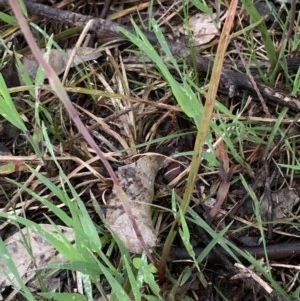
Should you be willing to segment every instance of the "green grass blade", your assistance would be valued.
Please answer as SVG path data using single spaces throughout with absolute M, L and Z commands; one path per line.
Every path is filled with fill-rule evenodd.
M 291 300 L 291 299 L 283 287 L 275 280 L 274 280 L 272 276 L 266 269 L 259 260 L 257 260 L 251 255 L 247 252 L 239 248 L 234 244 L 227 240 L 221 236 L 218 242 L 221 247 L 236 261 L 234 262 L 240 262 L 236 256 L 233 251 L 245 258 L 249 263 L 253 265 L 256 270 L 262 275 L 264 276 L 271 286 L 275 289 L 277 293 L 281 294 L 283 296 L 283 300 Z M 214 230 L 192 209 L 187 210 L 192 218 L 191 221 L 196 224 L 202 227 L 209 235 L 213 237 L 216 235 Z
M 46 293 L 39 293 L 37 294 L 46 300 L 59 301 L 87 301 L 87 297 L 78 293 L 60 293 L 48 292 Z
M 179 76 L 183 76 L 182 75 L 176 60 L 173 55 L 169 47 L 164 35 L 159 27 L 157 23 L 154 19 L 151 19 L 150 23 L 155 34 L 162 49 L 165 53 L 167 58 L 168 58 L 177 72 Z
M 121 27 L 120 30 L 125 36 L 150 58 L 157 67 L 170 86 L 173 93 L 179 105 L 186 115 L 194 120 L 195 124 L 198 125 L 200 120 L 201 114 L 201 108 L 198 100 L 189 85 L 185 81 L 181 84 L 175 80 L 173 75 L 170 72 L 163 60 L 136 24 L 133 21 L 133 25 L 138 36 L 136 36 Z M 168 52 L 167 48 L 168 46 L 162 40 L 164 49 Z M 183 77 L 180 72 L 179 74 L 182 79 Z M 158 27 L 156 27 L 156 31 L 159 31 Z M 176 69 L 176 66 L 173 67 Z M 170 59 L 172 60 L 172 56 Z
M 8 121 L 23 132 L 23 133 L 27 133 L 27 129 L 16 108 L 10 95 L 2 74 L 0 74 L 0 115 L 1 115 Z
M 118 281 L 111 273 L 111 271 L 104 266 L 104 265 L 99 262 L 98 261 L 98 265 L 101 270 L 103 273 L 106 279 L 109 283 L 111 287 L 112 295 L 110 300 L 113 301 L 120 301 L 118 300 L 127 301 L 132 301 L 132 300 L 128 295 L 122 286 Z
M 45 206 L 59 218 L 65 225 L 69 227 L 73 227 L 73 221 L 65 212 L 50 201 L 40 196 L 28 188 L 19 183 L 13 180 L 9 179 L 8 180 L 8 181 L 14 184 L 22 190 L 25 191 L 35 199 Z M 57 187 L 47 178 L 35 170 L 28 166 L 28 167 L 33 174 L 48 188 L 53 192 L 55 196 L 59 198 L 61 200 L 65 200 L 67 197 L 67 195 Z M 64 201 L 65 205 L 68 202 Z
M 252 200 L 254 204 L 254 211 L 256 218 L 258 227 L 260 234 L 260 239 L 261 239 L 265 255 L 267 267 L 267 269 L 271 274 L 271 269 L 269 261 L 267 254 L 266 241 L 263 226 L 262 215 L 260 207 L 260 203 L 251 187 L 250 187 L 245 179 L 242 175 L 240 175 L 242 184 Z
M 277 57 L 276 51 L 272 40 L 262 16 L 261 16 L 257 10 L 253 1 L 251 0 L 244 0 L 240 1 L 242 2 L 244 6 L 250 17 L 250 22 L 252 23 L 261 21 L 257 26 L 258 29 L 261 33 L 262 37 L 268 57 L 269 60 L 273 69 L 275 69 L 278 60 Z
M 3 12 L 0 12 L 0 20 L 4 21 L 3 22 L 13 26 L 16 26 L 18 23 L 15 17 L 11 17 L 13 16 L 7 14 Z
M 34 85 L 33 84 L 32 80 L 30 77 L 27 70 L 26 69 L 24 65 L 21 61 L 17 53 L 15 53 L 15 57 L 16 65 L 18 72 L 19 76 L 25 85 L 29 87 Z M 35 93 L 34 88 L 29 88 L 28 91 L 32 97 L 34 100 L 35 98 Z M 33 61 L 32 63 L 34 63 Z
M 143 283 L 139 277 L 136 278 L 133 272 L 132 267 L 129 260 L 127 256 L 123 256 L 123 259 L 128 277 L 130 283 L 130 287 L 135 301 L 141 301 L 142 299 L 141 288 L 143 284 Z
M 203 1 L 197 0 L 191 0 L 190 2 L 199 10 L 202 12 L 210 15 L 212 13 L 212 9 L 209 7 L 207 5 L 206 1 L 202 0 Z
M 82 277 L 84 288 L 84 292 L 86 293 L 88 301 L 92 301 L 94 300 L 93 297 L 93 291 L 91 279 L 88 275 L 84 274 L 83 273 Z
M 41 226 L 25 218 L 18 216 L 14 216 L 6 213 L 0 212 L 0 217 L 4 218 L 12 222 L 16 222 L 21 224 L 27 227 L 36 232 L 49 241 L 66 259 L 71 260 L 83 260 L 82 256 L 78 253 L 74 247 L 66 238 L 61 231 L 57 227 L 57 234 L 54 233 L 45 229 Z

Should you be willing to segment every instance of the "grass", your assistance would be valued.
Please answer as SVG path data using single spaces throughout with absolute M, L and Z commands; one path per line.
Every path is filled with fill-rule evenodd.
M 8 88 L 2 75 L 0 77 L 0 113 L 6 130 L 8 122 L 20 131 L 16 137 L 4 136 L 3 141 L 13 154 L 0 158 L 4 193 L 0 197 L 2 232 L 0 241 L 1 261 L 17 280 L 7 279 L 13 286 L 3 288 L 4 301 L 11 294 L 22 295 L 25 300 L 142 300 L 201 300 L 205 298 L 227 300 L 273 299 L 296 300 L 299 296 L 299 284 L 296 259 L 286 258 L 283 262 L 295 267 L 288 270 L 274 265 L 279 262 L 268 256 L 268 244 L 298 239 L 299 216 L 297 206 L 287 222 L 279 220 L 265 220 L 260 210 L 260 198 L 267 190 L 267 183 L 274 193 L 284 187 L 297 188 L 299 172 L 297 124 L 287 109 L 270 108 L 271 116 L 266 116 L 259 104 L 243 92 L 231 99 L 218 92 L 220 74 L 227 61 L 236 62 L 236 57 L 242 55 L 248 66 L 259 66 L 258 78 L 271 85 L 284 81 L 285 88 L 296 96 L 299 89 L 299 74 L 290 74 L 284 58 L 300 44 L 296 29 L 288 41 L 284 34 L 288 27 L 289 7 L 284 5 L 286 17 L 274 10 L 273 15 L 278 24 L 276 34 L 271 35 L 268 24 L 258 12 L 252 1 L 243 0 L 244 14 L 233 0 L 230 8 L 222 1 L 217 2 L 219 7 L 230 10 L 236 18 L 234 24 L 228 21 L 217 39 L 218 50 L 212 41 L 203 54 L 215 55 L 211 76 L 203 76 L 173 55 L 166 39 L 167 22 L 158 23 L 142 11 L 131 20 L 134 31 L 120 30 L 131 42 L 119 48 L 103 47 L 106 59 L 85 63 L 67 77 L 63 85 L 33 44 L 29 43 L 42 67 L 34 79 L 30 79 L 20 59 L 15 60 L 25 84 Z M 158 246 L 151 251 L 146 245 L 142 254 L 131 254 L 105 222 L 105 202 L 113 187 L 122 200 L 125 211 L 131 213 L 130 204 L 119 183 L 114 171 L 148 151 L 162 153 L 180 167 L 180 171 L 172 176 L 172 188 L 164 177 L 168 169 L 159 172 L 156 185 L 156 199 L 153 205 L 153 219 L 159 239 Z M 14 230 L 25 226 L 44 237 L 65 260 L 46 263 L 44 267 L 35 266 L 33 254 L 31 269 L 36 270 L 41 289 L 31 289 L 6 249 L 5 240 Z M 56 47 L 66 48 L 68 43 L 75 44 L 76 40 L 65 41 L 60 39 L 71 30 L 50 32 L 55 28 L 43 29 L 37 18 L 31 29 L 40 38 L 39 45 L 44 44 L 47 52 Z M 6 12 L 1 12 L 2 27 L 1 45 L 9 56 L 9 44 L 6 38 L 12 34 L 21 20 Z M 211 14 L 213 7 L 204 1 L 187 1 L 182 10 L 169 19 L 184 18 L 187 25 L 189 16 L 201 11 Z M 238 239 L 249 237 L 257 239 L 265 253 L 264 262 L 244 250 Z M 59 276 L 62 286 L 54 292 L 47 288 L 47 273 L 65 271 Z M 138 19 L 157 36 L 157 46 L 150 43 L 138 24 Z M 221 263 L 213 263 L 209 259 L 219 247 L 228 253 Z M 221 208 L 212 220 L 207 201 L 221 202 Z M 73 230 L 74 238 L 70 242 L 56 225 L 63 225 Z M 181 250 L 188 254 L 188 260 L 172 261 L 172 254 Z M 268 73 L 260 66 L 262 59 L 270 62 L 273 71 Z M 51 224 L 58 230 L 54 232 L 41 227 L 43 223 Z M 30 241 L 24 237 L 27 252 L 31 252 Z M 155 5 L 151 3 L 149 14 L 155 14 Z M 270 223 L 273 227 L 272 239 L 267 229 Z M 229 190 L 225 193 L 221 188 L 229 182 Z M 202 241 L 202 251 L 199 255 L 196 251 Z M 243 209 L 233 210 L 240 202 Z M 15 54 L 24 52 L 24 48 L 15 50 Z M 163 13 L 163 7 L 157 6 L 159 13 Z M 295 27 L 300 25 L 297 16 Z

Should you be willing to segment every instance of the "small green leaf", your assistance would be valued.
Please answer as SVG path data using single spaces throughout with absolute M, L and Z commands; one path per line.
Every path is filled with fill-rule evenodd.
M 133 258 L 132 262 L 134 267 L 138 270 L 140 266 L 141 260 L 141 258 L 140 257 L 136 257 L 134 258 Z

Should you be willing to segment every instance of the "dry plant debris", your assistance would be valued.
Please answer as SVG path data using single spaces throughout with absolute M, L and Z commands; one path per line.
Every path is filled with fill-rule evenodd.
M 188 35 L 189 29 L 192 33 L 192 37 L 194 44 L 194 46 L 198 46 L 206 44 L 213 40 L 217 36 L 220 34 L 221 22 L 226 18 L 226 14 L 221 13 L 221 18 L 217 19 L 217 14 L 210 15 L 203 13 L 197 13 L 189 18 L 189 28 L 185 29 L 185 25 L 179 25 L 177 29 L 180 34 Z
M 153 200 L 154 192 L 154 181 L 157 173 L 163 166 L 162 164 L 165 159 L 160 156 L 146 155 L 135 162 L 118 168 L 117 175 L 120 181 L 120 184 L 129 199 L 133 215 L 136 220 L 141 233 L 146 244 L 150 247 L 155 247 L 157 242 L 157 236 L 153 227 L 151 211 L 151 204 Z M 140 241 L 135 232 L 129 217 L 124 210 L 120 199 L 116 197 L 114 192 L 108 197 L 106 219 L 108 225 L 113 231 L 122 241 L 127 249 L 131 252 L 136 253 L 141 253 L 143 250 Z
M 59 286 L 59 280 L 55 278 L 55 274 L 45 278 L 46 272 L 46 266 L 52 263 L 60 263 L 65 261 L 64 257 L 56 251 L 56 250 L 43 236 L 26 227 L 15 233 L 7 239 L 4 242 L 9 255 L 16 267 L 20 277 L 30 287 L 34 288 L 34 290 L 40 289 L 37 279 L 37 272 L 40 275 L 44 275 L 44 285 L 51 290 L 56 290 Z M 17 290 L 19 285 L 12 273 L 8 269 L 4 261 L 0 255 L 0 267 L 1 271 L 0 276 L 0 293 L 8 286 L 14 285 Z M 62 226 L 56 226 L 71 243 L 75 238 L 74 230 L 70 228 Z M 58 231 L 51 224 L 40 224 L 41 227 L 55 234 Z
M 83 120 L 110 161 L 130 202 L 134 218 L 147 245 L 153 249 L 158 262 L 162 255 L 161 247 L 173 221 L 173 212 L 184 194 L 195 137 L 195 126 L 184 114 L 178 105 L 167 82 L 152 62 L 119 33 L 119 25 L 133 31 L 130 18 L 134 19 L 141 29 L 147 27 L 150 16 L 157 20 L 174 57 L 200 103 L 203 101 L 224 19 L 228 12 L 228 1 L 206 1 L 211 13 L 202 13 L 190 2 L 187 20 L 183 1 L 149 1 L 141 4 L 137 1 L 94 1 L 24 0 L 30 18 L 50 35 L 64 33 L 77 27 L 84 27 L 91 18 L 95 22 L 86 35 L 85 48 L 79 49 L 71 67 L 89 61 L 79 68 L 85 72 L 80 75 L 74 67 L 64 83 Z M 210 136 L 210 154 L 218 164 L 212 164 L 208 156 L 204 156 L 193 192 L 191 208 L 209 225 L 216 235 L 230 224 L 223 237 L 257 259 L 269 257 L 272 277 L 286 292 L 297 292 L 299 285 L 299 169 L 296 165 L 299 157 L 299 116 L 293 117 L 300 109 L 296 77 L 299 67 L 297 31 L 299 27 L 299 3 L 294 10 L 295 1 L 265 1 L 254 1 L 261 17 L 254 25 L 244 4 L 252 1 L 241 1 L 237 12 L 221 78 Z M 10 85 L 15 104 L 31 133 L 38 133 L 40 129 L 35 117 L 39 116 L 46 127 L 56 156 L 65 174 L 81 197 L 104 241 L 109 244 L 112 238 L 105 225 L 117 236 L 131 253 L 142 253 L 142 247 L 130 220 L 114 191 L 107 197 L 106 192 L 114 189 L 102 164 L 78 132 L 45 81 L 35 92 L 35 98 L 30 96 L 26 87 L 19 84 Z M 234 261 L 222 246 L 216 245 L 199 265 L 199 270 L 190 262 L 191 252 L 182 246 L 182 238 L 178 235 L 174 243 L 168 266 L 170 273 L 160 287 L 163 300 L 184 300 L 187 296 L 195 300 L 218 300 L 222 294 L 229 300 L 265 300 L 275 290 L 268 278 L 255 268 L 240 254 L 234 252 L 236 259 L 247 262 L 235 269 Z M 44 145 L 46 164 L 42 166 L 36 159 L 28 142 L 17 130 L 11 135 L 5 123 L 1 124 L 0 147 L 8 153 L 0 158 L 0 184 L 4 191 L 0 191 L 1 212 L 12 212 L 42 223 L 46 223 L 44 214 L 51 214 L 49 209 L 7 180 L 7 176 L 70 213 L 53 192 L 31 173 L 27 166 L 35 168 L 60 189 L 63 184 L 57 170 Z M 33 283 L 36 277 L 34 264 L 44 265 L 62 260 L 44 239 L 28 229 L 24 229 L 4 241 L 22 278 L 31 289 L 40 289 Z M 16 25 L 11 26 L 1 21 L 0 34 L 7 47 L 0 46 L 3 62 L 0 67 L 3 75 L 8 75 L 12 65 L 2 65 L 8 61 L 15 66 L 15 61 L 8 59 L 14 49 L 23 64 L 33 80 L 38 66 L 32 55 L 24 51 L 26 44 Z M 77 28 L 72 34 L 57 42 L 62 50 L 51 49 L 50 62 L 58 75 L 65 71 L 80 32 Z M 213 238 L 192 222 L 189 215 L 186 220 L 192 246 L 197 258 L 202 256 Z M 257 26 L 265 22 L 277 54 L 284 53 L 278 60 L 278 71 L 271 70 L 262 36 Z M 266 251 L 262 245 L 253 199 L 259 199 L 263 216 L 261 228 L 267 237 L 267 227 L 272 224 L 272 234 L 266 242 Z M 119 250 L 116 246 L 107 252 L 109 259 L 129 284 Z M 4 297 L 14 289 L 0 271 L 0 285 Z M 158 53 L 164 54 L 154 33 L 143 31 Z M 271 181 L 262 170 L 266 164 L 271 171 L 280 170 L 281 178 Z M 95 212 L 91 199 L 99 202 L 106 214 L 106 219 L 101 219 Z M 23 238 L 28 239 L 34 252 L 31 259 L 23 243 Z M 153 227 L 152 216 L 156 203 L 162 208 Z M 166 63 L 172 74 L 181 85 L 181 79 L 166 58 Z M 268 110 L 268 116 L 257 103 L 259 93 Z M 0 231 L 7 237 L 8 222 L 1 220 Z M 164 169 L 164 159 L 171 156 L 176 162 Z M 155 175 L 158 187 L 162 187 L 153 201 Z M 0 0 L 4 12 L 10 14 L 6 0 Z M 45 37 L 33 29 L 36 39 L 45 42 Z M 108 297 L 114 294 L 101 277 Z M 170 187 L 178 198 L 172 206 Z M 141 291 L 151 292 L 149 283 L 144 283 Z M 188 34 L 188 38 L 178 41 L 178 34 Z M 115 245 L 114 241 L 109 247 L 105 243 L 102 252 Z M 190 47 L 193 43 L 195 47 L 193 58 Z M 128 294 L 132 299 L 132 291 L 126 286 Z M 274 71 L 274 81 L 270 80 L 270 74 Z M 72 241 L 74 234 L 66 230 Z M 288 23 L 295 26 L 288 32 Z M 93 300 L 101 300 L 98 293 Z M 290 108 L 287 114 L 283 106 Z M 42 253 L 46 254 L 44 263 Z
M 298 194 L 294 190 L 286 188 L 284 188 L 276 192 L 272 192 L 270 195 L 271 199 L 270 201 L 265 193 L 263 196 L 261 202 L 261 206 L 262 212 L 264 216 L 267 216 L 269 211 L 271 210 L 272 212 L 273 218 L 274 220 L 281 219 L 289 217 L 291 213 L 293 208 L 298 204 L 299 204 L 300 199 Z M 273 209 L 270 209 L 270 204 L 272 204 Z
M 56 74 L 59 75 L 65 71 L 70 59 L 73 49 L 57 50 L 59 49 L 51 49 L 47 55 L 49 64 L 52 66 Z M 76 49 L 76 54 L 70 63 L 71 66 L 74 67 L 84 63 L 85 62 L 99 58 L 103 54 L 98 50 L 93 48 L 85 47 L 80 47 Z M 22 64 L 23 63 L 24 67 L 31 79 L 35 78 L 39 65 L 35 58 L 32 54 L 25 54 L 21 59 Z M 23 78 L 19 75 L 20 82 L 23 83 Z M 46 50 L 42 49 L 42 53 L 46 54 Z

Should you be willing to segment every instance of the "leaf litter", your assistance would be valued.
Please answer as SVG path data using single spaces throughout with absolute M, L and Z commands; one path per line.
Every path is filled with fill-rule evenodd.
M 158 238 L 151 221 L 151 204 L 153 197 L 153 185 L 144 184 L 144 181 L 152 183 L 159 168 L 158 163 L 154 163 L 154 169 L 152 170 L 147 167 L 139 168 L 139 159 L 137 162 L 120 167 L 117 172 L 123 188 L 130 199 L 134 215 L 145 240 L 148 246 L 156 246 Z M 123 242 L 130 251 L 138 253 L 141 251 L 141 246 L 139 241 L 131 224 L 129 217 L 124 213 L 121 200 L 117 199 L 115 194 L 112 193 L 107 202 L 107 222 L 108 226 Z M 215 181 L 221 184 L 219 189 L 220 195 L 217 196 L 223 209 L 227 209 L 238 200 L 244 196 L 245 192 L 240 186 L 240 184 L 236 178 L 221 179 L 224 183 L 220 183 L 220 179 L 220 177 L 215 177 L 212 173 L 219 173 L 212 169 L 211 168 L 212 175 L 210 179 L 207 175 L 202 176 L 206 185 L 203 192 L 199 198 L 199 202 L 203 201 L 203 196 L 208 195 L 208 187 L 213 186 Z M 190 18 L 189 24 L 196 46 L 208 43 L 215 38 L 217 41 L 221 24 L 218 20 L 216 15 L 214 14 L 205 17 L 213 28 L 210 31 L 204 21 L 201 25 L 199 14 Z M 284 189 L 280 192 L 276 192 L 272 193 L 272 199 L 283 205 L 279 211 L 283 211 L 284 215 L 278 215 L 275 208 L 274 218 L 281 218 L 291 213 L 292 213 L 293 207 L 297 206 L 297 198 L 294 191 L 290 189 L 288 190 Z M 138 76 L 130 74 L 126 65 L 126 72 L 131 80 L 143 80 L 143 84 L 147 82 L 147 90 L 144 94 L 142 90 L 134 90 L 136 86 L 132 88 L 131 84 L 128 85 L 131 95 L 138 93 L 151 102 L 152 93 L 156 93 L 158 89 L 152 89 L 151 85 L 155 86 L 155 76 L 151 73 L 149 68 L 147 76 L 143 77 L 142 76 L 143 71 L 137 69 L 136 72 Z M 242 154 L 253 153 L 251 147 L 254 145 L 249 142 L 250 147 L 248 148 L 245 139 L 240 141 L 240 147 L 236 142 L 233 146 L 240 150 Z M 248 120 L 255 120 L 257 112 L 252 113 L 248 116 L 246 107 L 245 109 L 241 108 L 242 114 L 240 119 L 244 118 Z M 111 98 L 108 102 L 104 97 L 101 100 L 103 107 L 105 107 L 114 112 L 117 110 L 111 104 Z M 228 157 L 227 159 L 231 166 L 237 163 L 231 152 L 228 152 Z M 114 85 L 111 81 L 110 73 L 104 73 L 105 79 L 107 83 Z M 182 186 L 176 184 L 175 190 L 179 195 L 182 190 Z M 226 283 L 221 283 L 220 288 L 217 284 L 218 288 L 226 292 Z M 228 282 L 229 290 L 227 291 L 232 291 L 232 285 L 234 290 L 235 285 L 224 278 Z M 233 294 L 236 300 L 245 300 L 238 294 Z M 223 213 L 217 209 L 216 212 L 220 214 L 219 218 L 216 214 L 216 223 Z M 154 101 L 149 107 L 154 108 L 158 101 Z M 190 233 L 196 236 L 198 230 L 193 228 L 194 233 Z M 205 277 L 210 278 L 209 272 L 205 271 Z M 241 174 L 248 176 L 246 172 L 242 169 Z M 221 186 L 228 181 L 229 187 Z M 247 138 L 251 139 L 251 133 L 247 133 Z M 264 206 L 265 198 L 262 198 L 262 207 Z M 64 70 L 56 70 L 57 74 L 59 74 Z M 123 122 L 120 122 L 119 130 L 123 126 Z M 234 114 L 234 107 L 237 106 L 235 102 L 232 106 Z M 225 169 L 225 175 L 228 175 L 229 171 Z M 231 233 L 228 231 L 228 237 L 231 238 Z M 124 63 L 123 57 L 124 53 L 120 54 Z M 259 115 L 260 119 L 261 122 L 264 118 Z M 253 165 L 254 173 L 257 168 Z M 290 201 L 285 202 L 286 196 Z M 186 151 L 190 149 L 181 149 L 181 151 Z M 233 227 L 238 223 L 235 220 Z M 144 171 L 149 174 L 142 175 Z M 32 64 L 31 58 L 29 57 L 30 64 Z M 207 38 L 207 40 L 201 40 L 201 38 Z M 133 110 L 131 110 L 133 114 L 137 113 Z M 147 118 L 150 124 L 151 118 Z M 214 228 L 217 232 L 220 228 Z M 223 277 L 221 271 L 219 277 Z M 247 296 L 245 288 L 244 292 L 245 292 L 244 296 Z M 183 29 L 184 32 L 188 32 L 188 30 Z M 223 117 L 220 114 L 220 121 Z M 210 298 L 212 299 L 215 297 L 211 295 Z M 153 134 L 153 138 L 158 137 Z M 216 227 L 213 223 L 211 227 Z M 109 68 L 105 68 L 106 72 Z M 153 81 L 151 81 L 151 77 L 153 77 Z M 275 155 L 274 159 L 278 159 Z M 234 189 L 237 194 L 234 194 Z M 163 225 L 167 228 L 168 225 Z M 246 285 L 248 283 L 242 282 Z M 169 203 L 165 206 L 168 207 Z M 212 284 L 215 285 L 216 281 Z M 234 48 L 232 53 L 234 54 Z M 118 104 L 118 98 L 116 102 Z M 135 70 L 132 66 L 133 71 Z M 105 188 L 106 183 L 104 183 Z
M 281 219 L 289 217 L 292 212 L 292 209 L 298 204 L 300 200 L 299 196 L 294 189 L 284 188 L 283 189 L 271 193 L 270 198 L 271 196 L 272 206 L 272 215 L 274 220 Z M 261 202 L 261 208 L 263 216 L 267 216 L 269 212 L 270 208 L 269 207 L 269 202 L 268 198 L 266 194 L 265 193 L 262 197 Z
M 185 35 L 188 35 L 188 30 L 190 29 L 192 33 L 192 37 L 194 46 L 200 46 L 208 43 L 220 34 L 220 30 L 222 21 L 226 18 L 226 13 L 222 12 L 219 21 L 215 13 L 211 15 L 204 13 L 197 13 L 189 18 L 189 29 L 184 25 L 178 26 L 178 32 Z
M 46 273 L 47 269 L 46 266 L 52 263 L 61 263 L 65 261 L 62 255 L 56 252 L 56 249 L 41 235 L 27 227 L 25 227 L 8 238 L 4 242 L 6 249 L 14 264 L 22 280 L 30 287 L 34 288 L 35 290 L 40 288 L 39 284 L 37 281 L 37 272 L 36 270 L 38 267 L 40 275 L 44 275 L 44 286 L 53 291 L 59 289 L 59 278 L 56 278 L 54 274 L 46 278 Z M 7 287 L 13 285 L 16 289 L 20 289 L 20 286 L 7 266 L 1 254 L 0 255 L 0 267 L 1 271 L 0 276 L 0 293 Z M 71 243 L 75 238 L 75 234 L 73 229 L 63 226 L 56 226 Z M 49 224 L 40 224 L 41 227 L 53 233 L 57 233 L 57 229 L 53 226 Z
M 67 49 L 63 50 L 55 49 L 51 49 L 49 56 L 49 63 L 53 68 L 56 74 L 58 75 L 62 74 L 65 70 L 68 64 L 73 49 Z M 84 63 L 88 61 L 98 59 L 102 55 L 100 51 L 96 49 L 88 47 L 78 47 L 76 50 L 76 54 L 74 58 L 71 66 L 74 67 Z M 35 78 L 39 65 L 33 54 L 26 54 L 21 58 L 21 62 L 22 62 L 27 72 L 31 79 Z M 23 77 L 19 76 L 20 81 L 22 82 L 22 78 Z M 42 49 L 42 52 L 45 53 L 45 49 Z
M 164 157 L 151 155 L 151 156 L 146 155 L 133 163 L 119 167 L 116 173 L 120 181 L 120 184 L 130 201 L 131 208 L 133 215 L 137 222 L 140 231 L 146 244 L 150 247 L 156 246 L 157 242 L 157 237 L 152 223 L 151 210 L 151 205 L 154 195 L 154 182 L 157 172 L 163 167 Z M 120 199 L 116 197 L 116 193 L 112 192 L 108 199 L 107 204 L 106 220 L 108 225 L 124 244 L 129 251 L 135 253 L 141 253 L 143 250 L 140 242 L 131 223 L 130 218 L 124 210 Z

